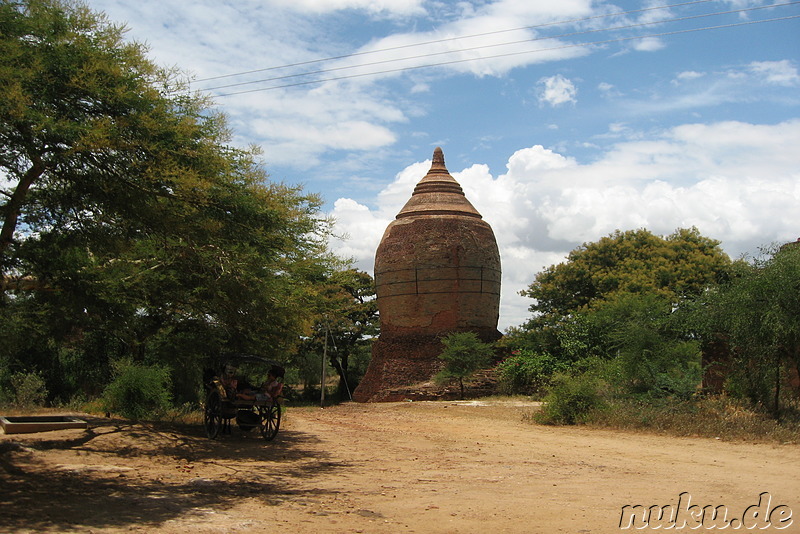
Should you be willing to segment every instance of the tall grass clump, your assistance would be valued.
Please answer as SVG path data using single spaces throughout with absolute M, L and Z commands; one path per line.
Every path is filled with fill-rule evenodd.
M 755 405 L 747 401 L 724 395 L 705 396 L 687 400 L 674 397 L 660 399 L 646 398 L 615 398 L 610 400 L 604 410 L 593 412 L 587 423 L 594 426 L 624 430 L 646 431 L 677 436 L 690 436 L 714 438 L 724 440 L 734 440 L 764 442 L 800 443 L 800 409 L 788 407 L 783 418 L 776 420 L 765 406 Z

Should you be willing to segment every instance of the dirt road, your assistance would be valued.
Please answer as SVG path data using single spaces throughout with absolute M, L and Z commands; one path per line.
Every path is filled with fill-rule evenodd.
M 289 408 L 279 437 L 272 444 L 238 431 L 211 442 L 198 426 L 154 427 L 104 419 L 90 419 L 90 431 L 68 430 L 36 434 L 0 435 L 0 532 L 185 533 L 267 532 L 318 533 L 540 533 L 601 534 L 618 532 L 623 505 L 678 506 L 679 494 L 699 507 L 725 505 L 729 518 L 740 519 L 748 507 L 776 510 L 765 532 L 800 532 L 800 445 L 735 443 L 705 438 L 677 438 L 579 428 L 545 427 L 524 422 L 521 415 L 532 408 L 508 401 L 488 403 L 428 402 L 342 405 L 329 408 Z M 795 516 L 786 520 L 787 509 Z

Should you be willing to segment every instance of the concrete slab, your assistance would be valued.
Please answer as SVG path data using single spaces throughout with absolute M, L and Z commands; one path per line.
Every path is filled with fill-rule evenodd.
M 88 427 L 88 422 L 72 416 L 45 415 L 47 416 L 0 416 L 0 425 L 6 434 L 31 433 L 67 429 L 84 429 Z

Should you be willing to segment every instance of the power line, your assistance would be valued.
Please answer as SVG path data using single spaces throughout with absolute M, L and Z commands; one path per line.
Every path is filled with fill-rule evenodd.
M 708 27 L 679 30 L 638 36 L 626 37 L 582 43 L 576 43 L 555 47 L 493 55 L 479 58 L 473 58 L 454 60 L 443 62 L 364 73 L 315 80 L 311 80 L 287 84 L 214 95 L 218 97 L 224 97 L 263 91 L 301 86 L 355 78 L 413 70 L 490 59 L 543 52 L 578 47 L 613 43 L 654 37 L 658 37 L 718 29 L 724 29 L 764 23 L 782 21 L 800 18 L 800 14 L 790 16 L 728 24 Z
M 210 77 L 194 80 L 195 83 L 262 72 L 306 65 L 372 54 L 440 43 L 463 39 L 467 39 L 517 31 L 542 28 L 552 26 L 577 23 L 606 18 L 684 6 L 710 2 L 716 0 L 695 0 L 681 3 L 604 14 L 587 17 L 557 21 L 528 26 L 453 37 L 378 49 L 316 59 L 300 62 L 269 67 L 234 73 Z
M 629 29 L 658 24 L 663 24 L 716 16 L 734 14 L 775 7 L 782 7 L 800 4 L 800 0 L 786 3 L 701 14 L 662 20 L 605 28 L 566 33 L 557 35 L 512 41 L 439 52 L 434 52 L 399 58 L 395 58 L 354 65 L 350 65 L 292 74 L 203 88 L 202 91 L 211 91 L 254 84 L 352 69 L 423 58 L 460 53 L 503 46 L 570 37 L 595 33 Z M 566 47 L 585 46 L 581 43 L 544 49 L 540 49 L 536 51 L 555 50 Z M 457 61 L 474 61 L 504 56 L 505 54 Z M 381 71 L 376 73 L 396 72 L 403 69 L 395 69 L 388 71 Z M 655 35 L 646 35 L 633 38 L 641 38 L 651 37 Z M 445 65 L 450 63 L 445 62 L 434 65 Z M 311 83 L 318 83 L 327 80 L 318 80 Z M 236 92 L 228 94 L 241 94 L 241 92 Z M 527 51 L 521 53 L 530 53 L 535 51 Z M 420 66 L 406 68 L 422 68 Z

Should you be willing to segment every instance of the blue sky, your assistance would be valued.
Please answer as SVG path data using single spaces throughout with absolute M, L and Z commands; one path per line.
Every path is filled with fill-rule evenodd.
M 730 256 L 757 255 L 760 247 L 800 238 L 800 17 L 800 3 L 770 0 L 662 1 L 516 0 L 206 0 L 89 0 L 88 5 L 129 28 L 128 38 L 147 43 L 154 62 L 180 68 L 193 78 L 192 88 L 213 94 L 216 105 L 229 116 L 235 144 L 261 146 L 266 167 L 273 180 L 296 184 L 322 196 L 341 236 L 330 246 L 370 273 L 380 236 L 428 169 L 434 147 L 443 147 L 447 167 L 496 233 L 504 267 L 500 330 L 524 322 L 530 301 L 518 295 L 543 268 L 562 261 L 570 250 L 618 230 L 645 228 L 663 236 L 690 225 L 720 242 Z

